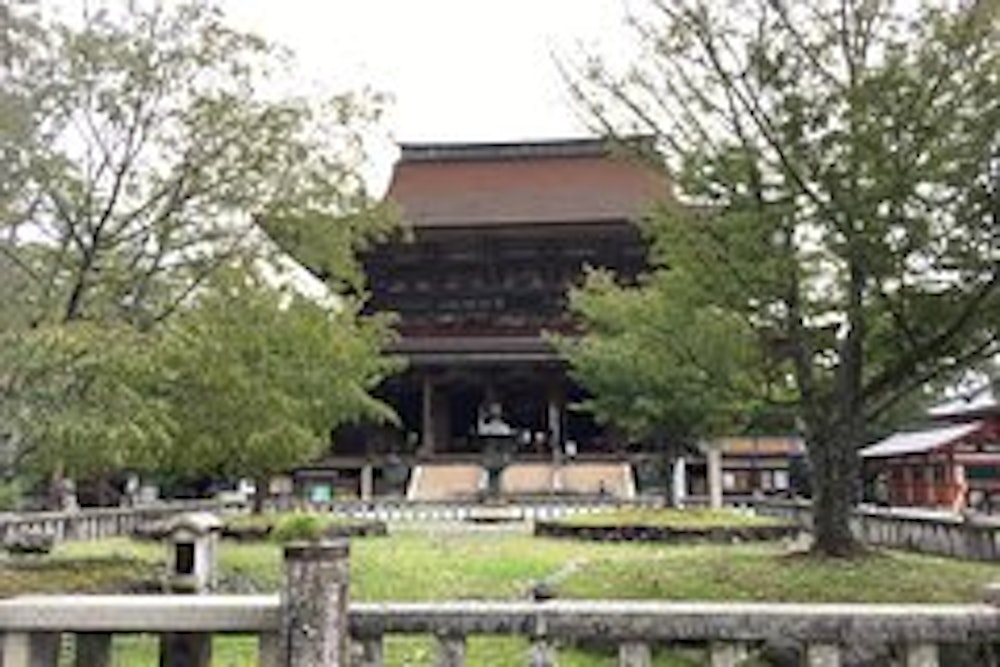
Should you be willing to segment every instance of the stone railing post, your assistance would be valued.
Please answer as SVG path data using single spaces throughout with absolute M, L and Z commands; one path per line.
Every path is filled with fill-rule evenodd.
M 909 644 L 904 647 L 904 658 L 903 667 L 939 667 L 939 653 L 937 644 L 917 644 Z
M 286 545 L 284 553 L 284 584 L 281 593 L 281 621 L 280 654 L 285 661 L 281 667 L 349 667 L 348 634 L 349 543 L 345 540 L 318 543 L 298 543 Z
M 54 667 L 58 664 L 61 635 L 57 633 L 6 633 L 3 638 L 2 667 Z
M 629 641 L 619 644 L 619 667 L 650 667 L 652 664 L 652 655 L 649 644 L 642 642 Z
M 805 663 L 807 667 L 841 667 L 842 663 L 840 647 L 836 644 L 818 643 L 811 643 L 806 646 L 806 658 Z
M 464 636 L 436 635 L 437 649 L 437 667 L 465 667 L 466 663 L 466 639 Z
M 711 642 L 709 646 L 709 663 L 711 667 L 737 667 L 745 661 L 749 656 L 749 651 L 746 645 L 739 642 Z

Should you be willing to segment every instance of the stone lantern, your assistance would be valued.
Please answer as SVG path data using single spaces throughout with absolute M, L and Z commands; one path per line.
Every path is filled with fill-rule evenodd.
M 167 586 L 169 591 L 177 593 L 204 593 L 214 589 L 217 583 L 216 563 L 219 540 L 222 523 L 216 515 L 206 512 L 180 514 L 169 522 L 166 535 L 168 573 Z

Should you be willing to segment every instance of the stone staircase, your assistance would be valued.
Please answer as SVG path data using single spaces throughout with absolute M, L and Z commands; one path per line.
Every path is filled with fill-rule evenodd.
M 562 466 L 559 472 L 560 493 L 578 495 L 603 495 L 624 499 L 630 499 L 636 497 L 636 485 L 632 466 L 627 463 L 573 463 Z
M 506 497 L 520 497 L 556 495 L 577 496 L 604 496 L 621 499 L 630 499 L 637 496 L 633 469 L 629 463 L 577 462 L 557 466 L 547 463 L 511 463 L 502 472 L 500 478 L 500 494 Z M 459 501 L 477 498 L 486 490 L 487 471 L 481 465 L 461 463 L 425 463 L 415 467 L 408 486 L 407 499 L 413 501 Z
M 446 501 L 469 500 L 475 498 L 484 487 L 486 473 L 482 466 L 470 464 L 425 463 L 415 467 L 411 475 L 407 492 L 407 499 L 411 501 Z
M 516 463 L 508 466 L 503 470 L 500 479 L 500 490 L 503 495 L 514 496 L 534 496 L 547 495 L 558 491 L 558 475 L 557 468 L 551 464 L 539 463 Z

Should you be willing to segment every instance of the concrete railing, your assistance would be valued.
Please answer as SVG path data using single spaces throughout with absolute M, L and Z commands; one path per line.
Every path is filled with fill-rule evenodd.
M 868 544 L 965 559 L 989 561 L 1000 560 L 1000 517 L 978 514 L 964 514 L 916 508 L 887 508 L 861 505 L 855 510 L 851 520 L 851 529 L 857 539 Z M 759 514 L 791 520 L 806 529 L 812 528 L 811 503 L 800 500 L 767 500 L 754 502 L 754 507 Z
M 347 604 L 349 573 L 347 544 L 291 545 L 285 549 L 284 584 L 280 596 L 93 596 L 24 597 L 0 601 L 0 632 L 4 633 L 2 667 L 55 667 L 64 633 L 74 633 L 78 667 L 106 667 L 112 664 L 111 638 L 114 633 L 159 633 L 162 666 L 207 667 L 211 660 L 211 635 L 217 633 L 257 635 L 258 664 L 268 667 L 382 667 L 385 663 L 384 639 L 391 635 L 429 635 L 435 639 L 438 666 L 461 667 L 467 664 L 467 639 L 479 635 L 519 636 L 529 640 L 523 663 L 535 667 L 556 665 L 560 644 L 587 641 L 616 645 L 621 667 L 649 667 L 658 644 L 681 643 L 705 646 L 705 663 L 714 667 L 736 667 L 761 644 L 772 642 L 799 646 L 807 667 L 838 667 L 846 662 L 847 647 L 889 645 L 904 667 L 936 667 L 942 663 L 940 645 L 1000 642 L 1000 608 L 991 603 L 956 605 L 793 604 L 697 602 L 682 603 L 619 601 L 468 602 Z M 993 600 L 997 591 L 987 591 L 987 600 Z
M 244 510 L 246 506 L 242 503 L 226 503 L 213 500 L 198 500 L 194 501 L 178 501 L 142 507 L 126 508 L 92 508 L 61 512 L 33 512 L 0 517 L 0 544 L 24 533 L 48 535 L 57 541 L 94 539 L 131 535 L 135 530 L 181 513 L 194 511 L 237 512 Z

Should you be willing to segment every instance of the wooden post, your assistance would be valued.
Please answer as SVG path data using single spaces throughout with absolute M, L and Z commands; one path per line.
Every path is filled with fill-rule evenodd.
M 374 466 L 370 463 L 366 462 L 362 467 L 360 473 L 360 500 L 364 502 L 369 502 L 373 499 L 374 491 Z
M 435 425 L 434 402 L 434 385 L 432 380 L 429 375 L 424 375 L 422 379 L 422 408 L 421 439 L 419 449 L 420 453 L 425 454 L 432 454 L 435 449 Z
M 562 399 L 557 386 L 550 386 L 548 393 L 547 408 L 547 421 L 548 433 L 547 444 L 551 452 L 555 451 L 562 448 L 563 437 L 563 414 Z
M 286 545 L 284 553 L 284 584 L 281 594 L 281 654 L 287 661 L 282 667 L 349 667 L 348 633 L 349 544 L 346 540 L 318 543 L 299 543 Z
M 676 508 L 683 508 L 686 502 L 688 485 L 686 460 L 682 455 L 674 460 L 672 471 L 672 483 L 671 487 L 672 495 L 672 505 Z
M 723 505 L 723 486 L 722 463 L 722 452 L 719 446 L 714 444 L 708 446 L 706 450 L 709 493 L 709 505 L 711 509 L 720 509 Z

